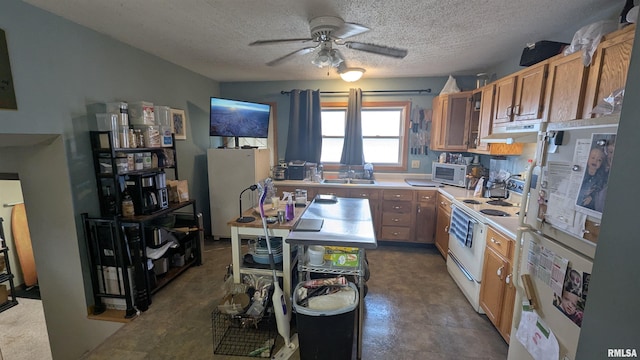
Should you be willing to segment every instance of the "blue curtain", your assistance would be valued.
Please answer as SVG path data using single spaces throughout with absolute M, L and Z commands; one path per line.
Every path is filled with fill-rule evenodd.
M 347 114 L 345 128 L 345 139 L 340 163 L 347 165 L 364 165 L 361 110 L 362 110 L 362 90 L 353 88 L 349 90 Z
M 320 90 L 302 90 L 296 89 L 291 91 L 290 98 L 290 105 L 289 126 L 287 140 L 287 145 L 285 155 L 285 161 L 298 160 L 302 160 L 315 163 L 320 163 L 322 144 L 321 111 Z

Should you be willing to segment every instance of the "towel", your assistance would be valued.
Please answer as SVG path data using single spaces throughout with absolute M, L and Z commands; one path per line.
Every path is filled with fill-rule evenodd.
M 452 216 L 451 221 L 450 231 L 454 236 L 463 246 L 471 248 L 473 244 L 473 230 L 475 222 L 471 217 L 459 209 L 454 207 Z

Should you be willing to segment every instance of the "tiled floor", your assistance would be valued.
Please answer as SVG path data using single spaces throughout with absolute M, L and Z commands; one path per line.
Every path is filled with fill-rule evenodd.
M 377 249 L 367 251 L 371 275 L 367 284 L 369 290 L 365 300 L 365 316 L 363 336 L 363 359 L 506 359 L 508 346 L 485 316 L 475 312 L 447 273 L 445 262 L 435 248 L 388 246 L 382 245 Z M 213 355 L 211 312 L 223 294 L 222 285 L 225 268 L 231 261 L 231 249 L 228 241 L 206 241 L 204 265 L 190 269 L 155 295 L 151 307 L 138 318 L 128 324 L 83 358 L 88 360 L 115 359 L 123 360 L 144 359 L 235 359 L 236 357 Z M 278 336 L 277 349 L 283 341 Z M 297 352 L 291 359 L 300 359 Z

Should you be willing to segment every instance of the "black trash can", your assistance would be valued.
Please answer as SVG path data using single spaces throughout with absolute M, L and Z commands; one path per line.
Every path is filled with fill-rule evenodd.
M 298 284 L 294 292 L 293 306 L 296 313 L 296 320 L 299 344 L 300 360 L 319 360 L 323 359 L 340 360 L 348 360 L 352 358 L 356 310 L 359 302 L 358 288 L 349 281 L 348 286 L 355 291 L 353 304 L 341 307 L 335 310 L 313 310 L 298 304 L 298 289 L 302 286 L 302 282 Z

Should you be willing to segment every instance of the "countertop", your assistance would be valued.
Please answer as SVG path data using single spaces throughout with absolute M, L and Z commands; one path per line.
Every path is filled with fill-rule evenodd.
M 301 219 L 323 219 L 323 225 L 319 231 L 299 231 L 294 227 L 285 241 L 292 244 L 312 244 L 330 246 L 342 246 L 372 249 L 377 247 L 368 199 L 344 198 L 339 197 L 335 203 L 313 201 L 302 215 Z
M 487 216 L 479 212 L 479 206 L 471 206 L 462 202 L 465 199 L 477 199 L 486 202 L 488 198 L 479 198 L 473 196 L 473 191 L 458 187 L 446 185 L 439 187 L 433 187 L 413 186 L 406 183 L 405 178 L 430 180 L 429 176 L 417 174 L 376 174 L 375 180 L 376 184 L 340 184 L 322 183 L 300 180 L 290 180 L 274 181 L 274 185 L 291 186 L 298 186 L 303 187 L 307 186 L 320 187 L 338 187 L 345 188 L 356 187 L 360 188 L 389 189 L 431 190 L 435 190 L 452 200 L 453 204 L 468 210 L 474 217 L 484 219 L 484 222 L 510 238 L 515 239 L 518 226 L 518 216 L 514 214 L 508 217 Z

